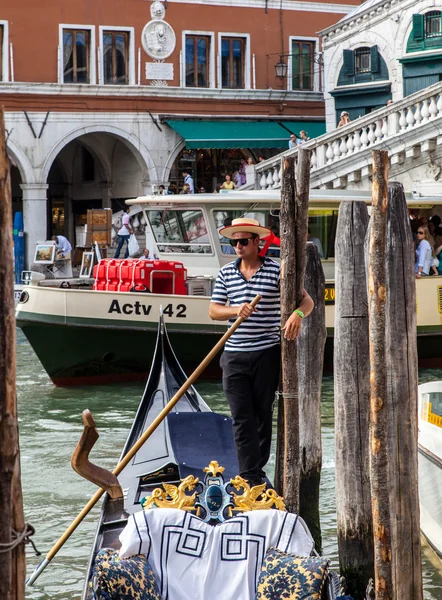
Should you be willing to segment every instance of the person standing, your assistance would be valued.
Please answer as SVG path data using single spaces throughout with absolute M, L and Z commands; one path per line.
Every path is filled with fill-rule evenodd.
M 338 124 L 338 128 L 342 127 L 350 123 L 351 121 L 351 120 L 347 111 L 342 111 L 340 120 Z
M 245 159 L 241 157 L 240 161 L 240 165 L 239 169 L 241 185 L 245 185 L 246 183 L 246 171 L 245 171 L 247 164 Z
M 123 211 L 122 222 L 122 226 L 117 233 L 118 238 L 117 246 L 114 258 L 118 259 L 121 251 L 125 242 L 127 243 L 127 245 L 124 257 L 125 259 L 129 257 L 129 242 L 130 236 L 133 232 L 130 226 L 130 217 L 129 215 L 130 211 L 130 207 L 128 207 Z
M 281 357 L 280 342 L 281 328 L 280 319 L 280 265 L 268 257 L 259 257 L 259 241 L 271 233 L 269 229 L 260 225 L 258 221 L 248 218 L 233 219 L 231 225 L 222 228 L 218 233 L 229 240 L 237 256 L 236 260 L 222 267 L 217 278 L 209 309 L 209 315 L 213 320 L 234 322 L 238 315 L 246 319 L 226 343 L 220 362 L 223 373 L 222 379 L 223 387 L 232 414 L 234 438 L 241 476 L 252 486 L 261 484 L 265 476 L 264 467 L 269 459 L 272 434 L 272 416 L 275 393 L 278 387 Z M 309 315 L 314 306 L 312 299 L 304 289 L 303 299 L 282 328 L 285 339 L 294 341 L 298 336 L 303 318 Z M 258 293 L 263 298 L 254 310 L 250 303 Z
M 428 227 L 420 225 L 417 231 L 417 244 L 416 251 L 415 274 L 416 278 L 420 278 L 423 276 L 428 276 L 431 268 L 433 257 L 433 250 L 429 240 L 430 236 Z
M 247 164 L 245 169 L 246 173 L 246 184 L 249 185 L 254 183 L 255 179 L 255 170 L 253 158 L 249 156 L 247 160 Z
M 225 175 L 225 180 L 221 186 L 221 190 L 222 189 L 230 191 L 236 188 L 237 187 L 235 183 L 231 180 L 231 176 L 228 174 Z
M 186 171 L 184 171 L 183 170 L 182 175 L 184 179 L 184 185 L 188 185 L 190 194 L 194 194 L 195 193 L 194 186 L 194 181 L 190 174 Z
M 57 259 L 69 259 L 71 255 L 72 247 L 68 239 L 64 236 L 58 235 L 54 235 L 51 239 L 55 242 L 57 249 Z
M 298 140 L 298 145 L 301 145 L 311 140 L 310 139 L 307 133 L 305 130 L 301 130 L 300 132 L 300 136 Z
M 290 136 L 290 138 L 288 144 L 289 149 L 295 148 L 298 144 L 298 139 L 296 135 L 297 134 L 292 133 Z

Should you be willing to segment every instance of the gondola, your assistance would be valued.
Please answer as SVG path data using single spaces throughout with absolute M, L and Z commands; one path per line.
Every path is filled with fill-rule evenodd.
M 93 594 L 90 583 L 95 556 L 103 548 L 120 549 L 119 537 L 126 525 L 130 516 L 142 510 L 140 502 L 163 484 L 179 485 L 180 481 L 192 475 L 203 481 L 205 477 L 204 468 L 214 459 L 224 466 L 223 479 L 227 482 L 239 473 L 234 447 L 231 418 L 213 412 L 194 388 L 190 387 L 172 411 L 117 477 L 123 493 L 123 497 L 112 498 L 109 494 L 105 495 L 89 562 L 83 591 L 82 600 L 92 600 Z M 186 377 L 171 347 L 162 317 L 160 317 L 155 353 L 148 380 L 122 455 L 126 454 L 185 381 Z M 329 574 L 323 590 L 322 600 L 334 600 L 339 594 L 339 581 L 336 575 Z

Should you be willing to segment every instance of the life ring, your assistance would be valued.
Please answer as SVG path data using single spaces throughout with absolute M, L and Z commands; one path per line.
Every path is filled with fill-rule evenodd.
M 144 284 L 136 284 L 128 291 L 130 292 L 147 293 L 151 293 L 150 289 Z

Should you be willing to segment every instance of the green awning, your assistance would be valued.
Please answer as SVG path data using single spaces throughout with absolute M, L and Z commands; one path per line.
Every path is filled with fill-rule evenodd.
M 307 121 L 214 121 L 192 120 L 174 120 L 170 119 L 165 122 L 178 133 L 186 142 L 186 149 L 235 148 L 288 148 L 288 140 L 291 132 L 298 135 L 301 130 L 306 130 L 310 138 L 317 137 L 325 132 L 325 124 L 322 120 L 317 122 Z

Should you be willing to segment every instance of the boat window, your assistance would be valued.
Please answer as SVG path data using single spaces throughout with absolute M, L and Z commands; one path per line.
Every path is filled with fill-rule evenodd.
M 335 254 L 335 241 L 338 212 L 337 210 L 309 210 L 309 221 L 310 239 L 318 248 L 321 258 L 325 259 L 334 258 Z
M 171 253 L 191 253 L 208 254 L 212 253 L 211 245 L 206 223 L 203 214 L 201 210 L 171 210 L 167 208 L 163 210 L 150 210 L 146 211 L 158 248 L 158 252 Z
M 321 258 L 326 259 L 334 257 L 334 250 L 336 230 L 338 214 L 338 210 L 309 210 L 309 220 L 310 240 L 317 246 Z M 245 216 L 258 220 L 260 224 L 269 228 L 275 235 L 279 237 L 279 211 L 273 210 L 254 210 L 246 212 L 239 210 L 215 210 L 214 214 L 216 225 L 218 230 L 227 225 L 234 219 Z M 236 254 L 230 245 L 228 239 L 224 238 L 220 235 L 221 251 L 225 254 Z M 267 254 L 269 257 L 279 257 L 280 253 L 279 245 L 271 245 Z
M 442 417 L 442 392 L 433 392 L 426 395 L 428 396 L 428 400 L 431 406 L 431 411 L 430 409 L 431 414 L 436 416 L 438 417 Z
M 279 237 L 279 211 L 259 210 L 254 210 L 245 212 L 242 210 L 215 210 L 214 215 L 216 226 L 218 230 L 225 226 L 230 225 L 233 219 L 244 217 L 255 219 L 263 226 L 268 227 L 275 235 Z M 219 235 L 222 253 L 226 255 L 230 254 L 234 256 L 235 252 L 228 239 L 221 235 Z M 280 254 L 280 249 L 278 245 L 271 245 L 266 256 L 279 258 Z

